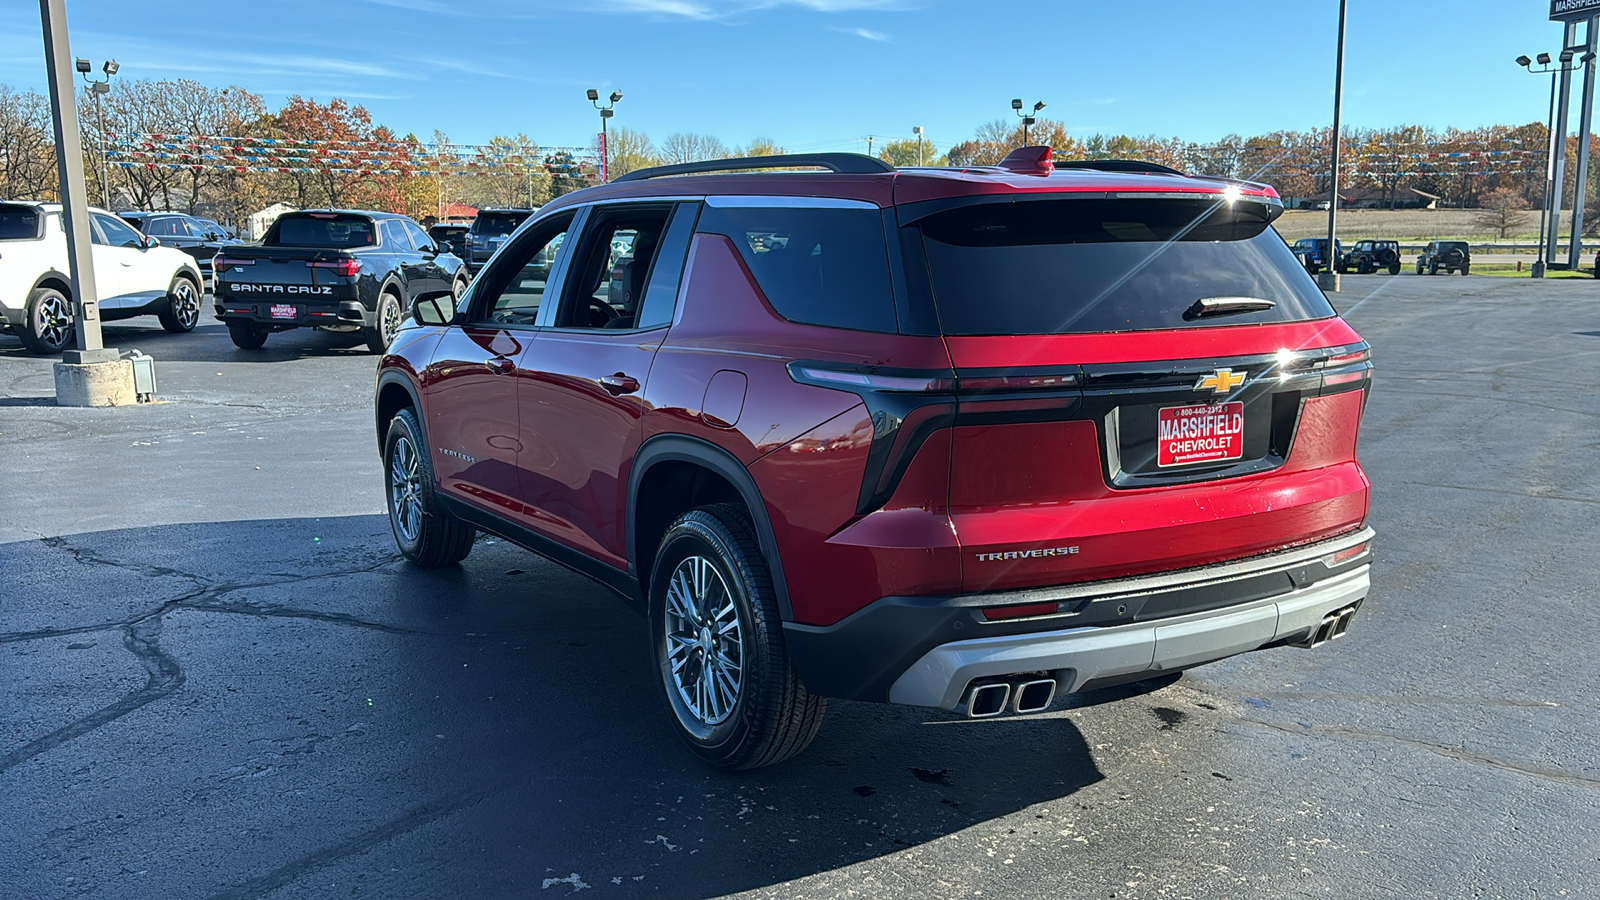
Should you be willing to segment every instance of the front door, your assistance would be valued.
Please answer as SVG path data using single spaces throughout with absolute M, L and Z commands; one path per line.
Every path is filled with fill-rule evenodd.
M 91 213 L 95 227 L 92 231 L 92 253 L 99 304 L 102 309 L 109 310 L 141 306 L 145 300 L 138 295 L 143 291 L 144 243 L 136 231 L 115 217 L 100 213 Z
M 573 217 L 569 213 L 519 237 L 519 243 L 483 272 L 462 299 L 464 324 L 448 328 L 421 377 L 431 457 L 440 491 L 525 526 L 524 494 L 517 470 L 521 442 L 517 399 L 518 369 L 539 334 L 538 317 L 547 285 L 547 273 L 533 263 L 542 249 L 561 246 Z M 559 267 L 548 278 L 552 290 L 559 282 Z
M 626 497 L 633 456 L 641 440 L 642 397 L 656 351 L 667 334 L 693 226 L 695 204 L 657 204 L 600 206 L 592 210 L 567 264 L 557 309 L 524 361 L 520 392 L 523 490 L 544 534 L 626 571 Z

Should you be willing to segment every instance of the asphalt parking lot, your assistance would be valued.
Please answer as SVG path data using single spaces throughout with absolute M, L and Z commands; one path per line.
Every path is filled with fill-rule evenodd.
M 274 336 L 262 353 L 237 351 L 214 321 L 188 336 L 164 335 L 151 319 L 107 326 L 107 344 L 157 357 L 162 403 L 115 411 L 55 408 L 49 363 L 0 336 L 0 897 L 40 897 L 761 897 L 1538 897 L 1600 895 L 1599 673 L 1593 651 L 1600 621 L 1600 286 L 1588 281 L 1348 276 L 1337 304 L 1374 347 L 1378 373 L 1362 439 L 1380 542 L 1373 589 L 1346 639 L 1314 651 L 1284 649 L 1241 656 L 1156 684 L 1067 700 L 1045 716 L 971 722 L 943 712 L 837 702 L 809 751 L 784 766 L 733 775 L 708 769 L 675 743 L 646 671 L 642 620 L 601 588 L 517 548 L 483 538 L 460 570 L 422 573 L 400 563 L 387 528 L 370 406 L 374 359 L 354 341 L 301 332 Z

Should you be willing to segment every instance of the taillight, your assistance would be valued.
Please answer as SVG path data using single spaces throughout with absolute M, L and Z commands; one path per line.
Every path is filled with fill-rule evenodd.
M 219 274 L 224 272 L 230 268 L 241 266 L 253 266 L 256 260 L 229 257 L 218 255 L 213 258 L 212 263 L 215 272 Z
M 949 392 L 955 389 L 956 383 L 952 373 L 946 370 L 934 371 L 896 370 L 873 367 L 836 366 L 828 364 L 793 362 L 788 367 L 792 378 L 798 382 L 845 390 L 860 389 L 896 392 Z
M 1321 558 L 1321 562 L 1328 567 L 1333 567 L 1365 554 L 1370 546 L 1370 542 L 1364 541 L 1356 545 L 1326 555 Z
M 361 269 L 361 260 L 350 258 L 335 260 L 315 260 L 306 262 L 309 268 L 319 268 L 330 269 L 336 274 L 347 277 L 355 276 Z

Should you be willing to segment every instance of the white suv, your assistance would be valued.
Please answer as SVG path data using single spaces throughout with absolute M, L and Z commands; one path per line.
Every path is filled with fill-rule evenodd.
M 73 323 L 67 247 L 59 203 L 0 202 L 0 330 L 19 336 L 28 349 L 41 354 L 59 353 L 73 342 Z M 203 279 L 193 257 L 178 249 L 162 247 L 157 240 L 145 236 L 110 213 L 91 208 L 92 257 L 102 321 L 156 314 L 168 333 L 191 332 L 200 318 Z

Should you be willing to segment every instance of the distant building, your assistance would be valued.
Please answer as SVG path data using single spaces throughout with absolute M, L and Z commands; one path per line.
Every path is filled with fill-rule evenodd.
M 277 202 L 249 216 L 246 221 L 240 238 L 250 241 L 260 240 L 278 217 L 286 212 L 295 211 L 295 207 L 282 202 Z
M 462 221 L 476 218 L 479 209 L 462 203 L 452 202 L 445 207 L 444 214 L 440 217 L 440 221 Z
M 1442 197 L 1412 188 L 1397 188 L 1391 193 L 1378 188 L 1349 188 L 1339 190 L 1340 208 L 1359 209 L 1436 209 Z M 1300 209 L 1327 210 L 1330 204 L 1330 193 L 1325 191 L 1319 194 L 1300 198 L 1291 198 L 1285 203 L 1291 208 Z

